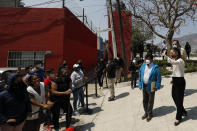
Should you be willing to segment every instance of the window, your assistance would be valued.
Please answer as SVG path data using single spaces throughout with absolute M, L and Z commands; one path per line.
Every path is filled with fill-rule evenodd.
M 43 51 L 9 51 L 8 56 L 8 67 L 28 67 L 26 66 L 35 65 L 33 64 L 37 61 L 42 61 L 43 64 L 44 62 L 45 52 Z

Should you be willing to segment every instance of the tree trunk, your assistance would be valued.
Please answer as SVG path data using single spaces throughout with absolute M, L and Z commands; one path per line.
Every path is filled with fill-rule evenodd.
M 167 35 L 166 39 L 167 51 L 167 55 L 169 56 L 170 55 L 170 51 L 172 48 L 172 41 L 174 33 L 174 31 L 168 31 L 171 32 Z

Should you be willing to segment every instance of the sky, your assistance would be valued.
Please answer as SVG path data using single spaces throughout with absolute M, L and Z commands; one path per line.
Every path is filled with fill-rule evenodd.
M 105 29 L 108 27 L 107 10 L 106 4 L 106 0 L 82 0 L 84 1 L 76 0 L 65 0 L 65 6 L 66 6 L 76 14 L 81 15 L 79 14 L 82 14 L 83 7 L 88 18 L 92 20 L 94 26 L 96 26 L 98 31 L 99 30 Z M 23 0 L 21 1 L 25 3 L 25 6 L 31 6 L 34 8 L 61 8 L 62 6 L 62 0 Z M 188 21 L 183 25 L 182 25 L 179 32 L 177 33 L 175 33 L 174 38 L 180 37 L 186 35 L 192 34 L 193 33 L 197 33 L 197 25 L 190 21 Z M 107 40 L 108 38 L 108 33 L 106 32 L 102 33 L 100 33 L 100 36 L 104 38 L 104 40 Z M 163 40 L 155 36 L 154 43 L 159 43 Z M 161 30 L 160 32 L 161 34 L 165 33 L 165 32 Z M 44 4 L 39 4 L 41 3 L 46 3 Z M 48 3 L 45 2 L 50 2 Z M 32 6 L 33 5 L 35 6 Z

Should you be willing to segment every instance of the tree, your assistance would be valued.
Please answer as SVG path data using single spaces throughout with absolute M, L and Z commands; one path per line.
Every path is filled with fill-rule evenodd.
M 140 44 L 144 43 L 148 40 L 152 39 L 153 38 L 153 34 L 147 27 L 144 23 L 137 19 L 132 19 L 132 46 L 133 56 L 135 57 L 137 52 L 138 54 L 140 51 L 139 46 L 140 48 Z
M 134 17 L 139 19 L 146 24 L 153 33 L 161 38 L 166 40 L 168 51 L 171 49 L 171 44 L 175 31 L 177 31 L 184 21 L 185 23 L 187 19 L 194 20 L 194 16 L 196 11 L 196 5 L 195 0 L 126 0 L 129 1 L 129 4 L 131 12 Z M 160 32 L 161 29 L 165 29 L 166 33 L 162 34 Z M 159 29 L 159 30 L 156 29 L 160 28 Z

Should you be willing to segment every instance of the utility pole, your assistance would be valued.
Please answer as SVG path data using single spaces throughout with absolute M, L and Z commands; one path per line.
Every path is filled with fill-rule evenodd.
M 123 32 L 122 20 L 121 15 L 120 1 L 118 0 L 116 0 L 118 7 L 118 16 L 119 22 L 120 34 L 121 42 L 122 54 L 124 62 L 124 80 L 127 80 L 127 74 L 126 61 L 125 46 Z
M 112 32 L 111 30 L 112 38 L 113 52 L 114 58 L 118 57 L 117 56 L 117 51 L 116 40 L 115 36 L 114 23 L 112 11 L 112 5 L 111 0 L 107 0 L 107 4 L 109 16 L 111 26 L 112 30 Z
M 62 0 L 62 8 L 65 8 L 65 0 Z
M 83 25 L 84 23 L 85 17 L 84 19 L 85 15 L 85 11 L 83 7 Z

